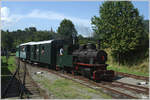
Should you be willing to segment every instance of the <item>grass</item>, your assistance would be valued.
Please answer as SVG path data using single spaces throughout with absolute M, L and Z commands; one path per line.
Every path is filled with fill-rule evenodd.
M 13 72 L 16 70 L 15 59 L 15 57 L 14 56 L 10 56 L 8 60 L 8 61 L 7 63 L 6 57 L 2 56 L 1 57 L 1 75 L 2 83 L 7 83 L 8 81 L 8 79 L 9 81 L 11 77 Z
M 5 56 L 1 56 L 1 89 L 2 93 L 3 93 L 8 83 L 12 77 L 12 75 L 16 68 L 15 63 L 15 58 L 11 56 L 9 58 L 7 63 L 7 61 Z
M 117 64 L 119 63 L 113 62 L 112 56 L 111 58 L 110 51 L 108 50 L 106 50 L 108 54 L 108 59 L 107 64 L 108 64 L 110 65 L 106 68 L 109 70 L 113 70 L 118 72 L 122 72 L 126 73 L 131 74 L 142 76 L 149 76 L 149 58 L 147 58 L 140 62 L 138 62 L 135 64 L 131 66 L 127 65 L 123 65 L 119 64 L 121 65 Z
M 1 59 L 2 62 L 1 67 L 2 71 L 1 69 L 2 75 L 4 74 L 8 74 L 8 72 L 6 71 L 10 70 L 8 71 L 13 72 L 16 70 L 15 60 L 15 57 L 14 56 L 10 56 L 7 63 L 6 58 L 7 57 L 2 56 Z M 7 69 L 8 69 L 8 70 L 7 70 Z
M 131 74 L 142 76 L 149 76 L 148 70 L 145 69 L 147 68 L 141 68 L 141 66 L 135 66 L 131 67 L 123 66 L 124 65 L 120 66 L 117 64 L 113 64 L 107 67 L 108 70 L 114 70 L 114 71 L 126 73 Z
M 54 81 L 51 81 L 41 76 L 39 76 L 37 77 L 41 77 L 42 80 L 38 80 L 39 84 L 40 83 L 51 92 L 52 92 L 54 96 L 58 99 L 92 99 L 92 96 L 88 94 L 90 93 L 94 94 L 101 95 L 102 98 L 105 98 L 110 99 L 111 97 L 107 95 L 93 89 L 89 88 L 86 87 L 80 84 L 67 79 L 58 79 Z

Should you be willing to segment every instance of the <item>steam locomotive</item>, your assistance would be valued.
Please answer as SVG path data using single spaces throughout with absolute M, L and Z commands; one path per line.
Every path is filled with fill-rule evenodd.
M 71 73 L 75 75 L 78 74 L 78 75 L 82 75 L 88 78 L 96 81 L 103 80 L 112 80 L 114 77 L 114 71 L 110 70 L 107 70 L 107 66 L 109 65 L 106 64 L 107 58 L 107 53 L 103 50 L 99 50 L 97 49 L 95 44 L 89 43 L 82 46 L 78 46 L 80 45 L 77 43 L 71 42 L 64 40 L 49 40 L 47 41 L 31 42 L 20 44 L 17 48 L 16 56 L 20 59 L 21 59 L 32 62 L 34 63 L 34 62 L 42 64 L 45 64 L 49 66 L 48 68 L 56 70 L 64 70 Z

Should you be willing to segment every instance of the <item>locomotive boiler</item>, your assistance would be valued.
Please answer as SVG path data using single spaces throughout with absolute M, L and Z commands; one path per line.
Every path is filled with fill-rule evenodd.
M 107 60 L 107 53 L 103 50 L 98 50 L 96 49 L 96 45 L 91 43 L 86 44 L 88 45 L 84 45 L 82 46 L 77 50 L 73 52 L 73 56 L 74 56 L 76 62 L 80 62 L 88 64 L 105 64 L 105 63 Z

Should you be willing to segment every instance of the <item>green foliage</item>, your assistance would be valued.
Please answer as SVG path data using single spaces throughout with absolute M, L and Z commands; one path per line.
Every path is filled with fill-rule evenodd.
M 16 48 L 16 46 L 22 43 L 33 41 L 38 41 L 47 40 L 54 39 L 59 36 L 54 32 L 52 28 L 51 29 L 50 31 L 40 31 L 39 29 L 39 31 L 34 27 L 28 27 L 30 28 L 26 28 L 23 30 L 19 30 L 10 32 L 7 30 L 8 31 L 3 31 L 3 29 L 1 33 L 2 39 L 2 48 L 6 48 L 10 50 L 13 48 Z
M 1 38 L 1 41 L 2 41 L 2 47 L 5 47 L 5 48 L 12 48 L 14 40 L 12 39 L 12 34 L 8 30 L 4 33 L 4 31 L 3 30 L 1 36 L 2 38 Z M 4 33 L 4 34 L 3 33 Z
M 109 48 L 104 50 L 107 52 L 108 56 L 108 61 L 106 62 L 110 65 L 106 68 L 109 70 L 113 70 L 118 72 L 122 72 L 132 74 L 143 76 L 148 76 L 149 74 L 149 57 L 144 58 L 146 59 L 139 60 L 139 58 L 135 58 L 136 62 L 133 63 L 135 64 L 129 65 L 125 64 L 125 65 L 117 63 L 119 62 L 115 62 L 114 63 L 113 58 L 110 53 L 111 53 L 111 51 Z
M 93 38 L 85 37 L 78 37 L 79 41 L 79 44 L 84 45 L 82 44 L 92 43 L 96 44 L 96 42 Z
M 2 67 L 1 65 L 2 71 L 1 70 L 3 76 L 4 75 L 8 75 L 12 73 L 16 70 L 15 57 L 14 56 L 10 56 L 8 60 L 8 62 L 7 64 L 6 57 L 2 56 L 1 58 L 2 62 Z
M 138 11 L 133 5 L 130 1 L 116 1 L 118 2 L 110 1 L 105 1 L 100 8 L 100 16 L 98 17 L 94 16 L 92 19 L 93 29 L 95 33 L 94 36 L 101 40 L 102 46 L 104 48 L 111 48 L 111 52 L 113 57 L 115 60 L 115 61 L 119 61 L 120 63 L 135 62 L 133 61 L 135 57 L 141 57 L 142 54 L 143 58 L 145 54 L 144 54 L 148 49 L 148 35 L 146 31 L 145 32 L 145 27 L 143 21 L 143 17 L 139 16 L 139 12 Z
M 77 36 L 77 32 L 74 26 L 74 25 L 70 20 L 64 19 L 65 20 L 61 20 L 63 21 L 61 22 L 59 27 L 58 28 L 57 33 L 58 33 L 60 38 L 63 39 L 69 39 L 73 37 L 73 36 L 76 37 Z
M 149 33 L 149 20 L 144 20 L 143 22 L 147 33 Z

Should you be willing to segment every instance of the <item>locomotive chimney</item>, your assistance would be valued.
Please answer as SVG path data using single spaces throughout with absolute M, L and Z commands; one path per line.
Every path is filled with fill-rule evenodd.
M 99 39 L 98 41 L 98 48 L 99 50 L 101 46 L 100 41 Z

